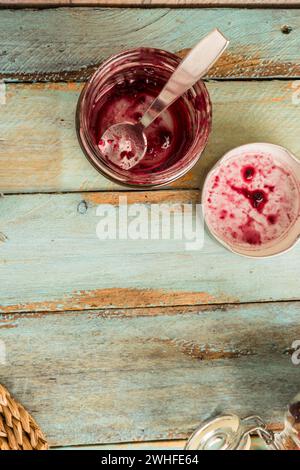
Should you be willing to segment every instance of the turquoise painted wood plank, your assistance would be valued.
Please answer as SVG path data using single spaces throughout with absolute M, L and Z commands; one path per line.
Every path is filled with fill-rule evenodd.
M 299 389 L 298 369 L 292 362 L 289 352 L 293 341 L 300 338 L 299 303 L 284 303 L 277 303 L 220 307 L 133 310 L 74 312 L 55 314 L 15 314 L 1 317 L 0 340 L 5 345 L 6 359 L 0 366 L 1 381 L 34 416 L 48 437 L 51 445 L 62 446 L 172 439 L 184 439 L 198 426 L 200 421 L 219 411 L 232 411 L 242 416 L 255 411 L 275 427 L 281 426 L 283 412 L 289 400 Z
M 0 77 L 9 80 L 85 80 L 95 69 L 103 59 L 123 49 L 140 46 L 158 47 L 176 52 L 192 47 L 200 38 L 212 28 L 218 27 L 223 31 L 231 42 L 230 47 L 209 74 L 210 77 L 225 78 L 282 77 L 299 77 L 300 73 L 299 57 L 300 37 L 300 10 L 280 9 L 271 10 L 223 9 L 176 9 L 92 8 L 80 8 L 2 10 L 0 20 Z M 285 34 L 281 28 L 286 25 L 292 26 L 291 34 Z
M 2 312 L 21 311 L 44 311 L 114 307 L 137 307 L 167 305 L 213 304 L 217 303 L 289 300 L 299 299 L 300 244 L 287 254 L 272 259 L 256 260 L 243 258 L 229 252 L 206 234 L 203 249 L 187 251 L 186 239 L 180 240 L 171 239 L 138 240 L 126 239 L 125 222 L 120 221 L 116 235 L 117 239 L 99 240 L 96 235 L 96 228 L 101 219 L 96 213 L 98 205 L 111 204 L 116 210 L 115 216 L 119 217 L 119 193 L 74 193 L 59 195 L 37 195 L 7 196 L 0 199 L 1 220 L 0 225 L 1 238 L 0 247 L 0 307 Z M 196 191 L 158 191 L 125 193 L 129 206 L 138 203 L 143 207 L 140 218 L 141 224 L 150 220 L 150 203 L 178 204 L 199 202 L 200 194 Z M 195 218 L 188 219 L 184 229 L 194 240 L 195 228 Z M 120 234 L 124 234 L 125 239 L 119 239 Z M 174 213 L 180 214 L 178 207 Z
M 239 7 L 264 7 L 269 6 L 273 7 L 283 6 L 281 7 L 295 6 L 299 5 L 299 0 L 109 0 L 30 0 L 0 0 L 0 5 L 7 6 L 33 6 L 37 7 L 54 6 L 114 6 L 140 6 L 144 7 L 159 6 L 177 6 L 218 7 L 222 6 Z
M 74 119 L 76 104 L 82 85 L 74 83 L 56 83 L 52 84 L 30 84 L 7 85 L 6 90 L 6 104 L 0 107 L 0 191 L 5 193 L 22 192 L 97 190 L 113 190 L 118 187 L 98 174 L 87 161 L 78 144 L 75 131 Z M 285 146 L 300 157 L 300 143 L 298 136 L 300 113 L 300 81 L 230 82 L 209 82 L 208 87 L 213 104 L 213 129 L 208 146 L 200 161 L 190 173 L 171 186 L 177 188 L 200 188 L 209 168 L 227 151 L 237 145 L 255 141 L 266 141 Z

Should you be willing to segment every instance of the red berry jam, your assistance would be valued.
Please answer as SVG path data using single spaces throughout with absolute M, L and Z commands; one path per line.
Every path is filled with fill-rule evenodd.
M 255 174 L 255 168 L 252 166 L 247 165 L 242 168 L 242 176 L 244 181 L 247 182 L 251 181 L 254 178 Z
M 102 63 L 85 87 L 78 102 L 77 113 L 77 132 L 80 144 L 89 161 L 103 174 L 115 182 L 136 187 L 155 187 L 169 184 L 186 173 L 198 160 L 207 142 L 211 126 L 211 106 L 208 93 L 203 82 L 198 82 L 150 125 L 145 131 L 148 143 L 146 155 L 141 160 L 137 158 L 135 166 L 127 165 L 127 161 L 136 157 L 135 149 L 122 147 L 122 151 L 134 151 L 135 156 L 124 155 L 122 163 L 109 160 L 102 138 L 103 133 L 113 124 L 124 122 L 137 123 L 152 102 L 158 95 L 169 78 L 180 62 L 180 58 L 166 51 L 148 48 L 136 48 L 111 57 Z M 115 149 L 117 155 L 119 149 Z
M 190 144 L 191 128 L 191 123 L 189 114 L 183 100 L 179 99 L 166 111 L 151 124 L 145 131 L 148 144 L 145 157 L 134 167 L 130 171 L 133 173 L 138 174 L 150 171 L 159 171 L 179 161 L 181 157 L 187 150 Z M 163 83 L 157 79 L 148 79 L 150 78 L 125 81 L 112 88 L 94 114 L 93 131 L 100 150 L 105 143 L 101 137 L 107 128 L 114 124 L 124 122 L 137 123 L 154 99 L 159 93 L 163 87 Z M 122 157 L 133 157 L 127 154 Z

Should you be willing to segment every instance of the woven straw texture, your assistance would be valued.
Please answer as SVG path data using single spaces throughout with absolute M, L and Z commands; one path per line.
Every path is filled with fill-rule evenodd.
M 0 384 L 0 450 L 47 450 L 48 446 L 47 442 L 42 432 L 35 421 L 22 405 L 19 404 L 9 393 L 5 387 Z

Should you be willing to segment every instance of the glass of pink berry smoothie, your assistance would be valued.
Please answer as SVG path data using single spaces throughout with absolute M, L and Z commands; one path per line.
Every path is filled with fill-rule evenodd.
M 246 256 L 257 257 L 263 257 L 275 255 L 287 251 L 296 243 L 300 236 L 300 161 L 287 150 L 279 146 L 266 143 L 254 143 L 242 146 L 230 151 L 215 165 L 206 178 L 202 194 L 203 211 L 206 223 L 211 233 L 224 245 L 232 251 Z
M 126 121 L 133 123 L 137 122 L 160 91 L 180 62 L 180 58 L 170 52 L 148 48 L 138 48 L 123 52 L 106 60 L 87 83 L 80 97 L 77 108 L 76 123 L 78 138 L 85 155 L 98 171 L 117 183 L 139 188 L 156 187 L 168 184 L 185 174 L 196 163 L 205 147 L 211 127 L 211 105 L 207 89 L 202 81 L 197 82 L 184 96 L 180 98 L 148 127 L 146 131 L 148 144 L 146 154 L 139 164 L 130 169 L 123 169 L 109 161 L 103 153 L 101 137 L 106 129 L 114 124 Z

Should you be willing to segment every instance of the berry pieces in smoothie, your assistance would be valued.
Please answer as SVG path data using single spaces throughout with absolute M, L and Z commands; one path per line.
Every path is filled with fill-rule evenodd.
M 233 156 L 227 160 L 213 171 L 206 184 L 206 189 L 203 202 L 205 210 L 207 223 L 215 234 L 220 238 L 232 244 L 241 244 L 254 247 L 273 242 L 283 235 L 295 221 L 298 215 L 297 196 L 297 183 L 289 169 L 276 162 L 271 155 L 262 153 L 258 154 L 251 153 Z

